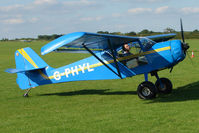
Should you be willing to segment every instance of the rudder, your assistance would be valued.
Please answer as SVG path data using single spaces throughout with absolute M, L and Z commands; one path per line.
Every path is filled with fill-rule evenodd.
M 18 49 L 15 53 L 15 59 L 17 75 L 17 83 L 21 89 L 26 89 L 38 86 L 39 85 L 37 81 L 38 78 L 38 81 L 44 79 L 41 74 L 43 69 L 49 65 L 42 60 L 31 48 L 27 47 L 28 48 L 24 48 Z

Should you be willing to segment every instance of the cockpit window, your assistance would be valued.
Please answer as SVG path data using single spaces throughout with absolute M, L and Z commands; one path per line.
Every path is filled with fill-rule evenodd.
M 141 54 L 143 51 L 142 49 L 139 41 L 134 41 L 136 42 L 127 43 L 129 44 L 124 44 L 121 49 L 121 50 L 118 51 L 118 60 L 123 64 L 130 69 L 132 69 L 136 67 L 148 64 L 148 62 L 146 58 L 146 57 Z
M 129 49 L 128 53 L 134 54 L 138 54 L 142 52 L 143 52 L 140 46 L 140 43 L 137 41 L 133 42 L 130 43 L 126 44 L 125 44 L 119 48 L 120 49 L 116 51 L 118 51 L 118 55 L 122 56 L 120 55 L 125 54 L 127 53 L 123 47 L 126 45 L 128 45 Z
M 140 37 L 140 41 L 143 46 L 144 49 L 148 49 L 152 47 L 156 42 L 153 41 L 147 38 L 143 38 L 145 37 L 141 38 Z
M 130 52 L 134 54 L 138 54 L 141 53 L 142 50 L 140 46 L 139 42 L 131 42 L 133 43 L 129 43 L 130 49 L 131 47 Z

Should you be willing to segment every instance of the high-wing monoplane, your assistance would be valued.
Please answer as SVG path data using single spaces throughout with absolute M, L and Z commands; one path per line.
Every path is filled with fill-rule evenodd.
M 59 52 L 88 53 L 90 53 L 92 56 L 62 67 L 56 68 L 51 67 L 43 60 L 29 47 L 18 49 L 15 54 L 16 69 L 7 69 L 6 72 L 13 73 L 17 73 L 17 83 L 21 89 L 28 89 L 24 96 L 28 96 L 29 89 L 42 85 L 56 83 L 75 81 L 92 80 L 122 79 L 140 74 L 144 74 L 146 80 L 140 84 L 137 89 L 138 96 L 142 99 L 150 99 L 155 97 L 157 93 L 162 93 L 167 94 L 172 92 L 172 84 L 170 80 L 166 78 L 159 78 L 158 71 L 168 68 L 172 70 L 175 65 L 184 60 L 186 56 L 186 52 L 189 47 L 187 43 L 185 43 L 182 22 L 181 20 L 181 30 L 182 42 L 179 40 L 169 40 L 176 36 L 174 33 L 157 35 L 142 37 L 118 36 L 120 35 L 101 34 L 84 32 L 77 32 L 64 35 L 50 42 L 41 48 L 41 54 L 44 55 L 54 51 Z M 157 78 L 156 84 L 154 84 L 148 80 L 148 73 Z M 124 46 L 127 44 L 130 48 L 129 54 L 125 54 Z

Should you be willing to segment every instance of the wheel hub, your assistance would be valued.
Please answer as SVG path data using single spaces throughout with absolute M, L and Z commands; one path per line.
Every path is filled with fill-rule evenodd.
M 144 87 L 142 91 L 142 94 L 145 96 L 149 96 L 151 93 L 150 89 L 146 87 Z
M 166 89 L 166 85 L 164 84 L 162 85 L 160 85 L 159 88 L 161 91 L 165 91 Z

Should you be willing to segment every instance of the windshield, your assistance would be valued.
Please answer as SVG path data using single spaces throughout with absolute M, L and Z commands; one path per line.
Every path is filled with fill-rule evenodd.
M 148 49 L 152 47 L 156 42 L 153 41 L 147 38 L 142 37 L 141 39 L 140 37 L 140 41 L 143 46 L 144 49 Z

